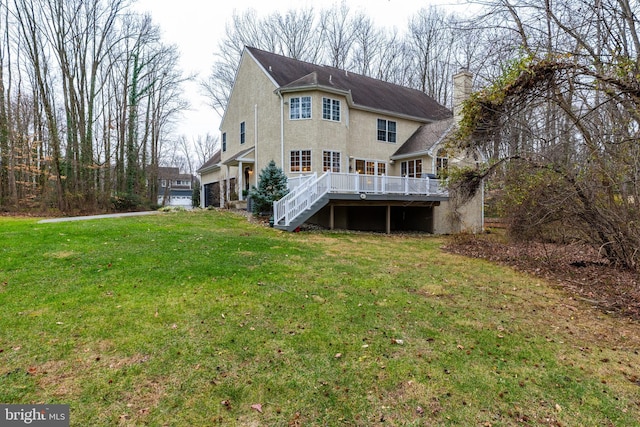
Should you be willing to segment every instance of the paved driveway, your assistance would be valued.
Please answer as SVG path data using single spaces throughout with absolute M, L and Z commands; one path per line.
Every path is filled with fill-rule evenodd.
M 142 212 L 117 213 L 115 214 L 93 215 L 88 216 L 66 217 L 46 219 L 38 221 L 38 223 L 48 223 L 65 222 L 74 221 L 89 220 L 109 218 L 114 218 L 134 216 L 139 216 L 159 214 L 159 211 L 146 211 Z

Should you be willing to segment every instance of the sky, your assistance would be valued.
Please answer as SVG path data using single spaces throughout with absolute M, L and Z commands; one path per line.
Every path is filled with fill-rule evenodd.
M 196 80 L 203 80 L 209 75 L 214 61 L 214 53 L 225 32 L 225 25 L 230 22 L 234 11 L 240 13 L 253 8 L 259 16 L 268 15 L 276 11 L 283 12 L 293 9 L 313 7 L 317 9 L 330 7 L 337 2 L 333 0 L 228 0 L 217 1 L 195 0 L 136 0 L 135 7 L 136 11 L 150 13 L 153 21 L 161 28 L 164 43 L 177 45 L 181 56 L 181 67 L 185 75 L 196 74 Z M 465 0 L 344 0 L 353 12 L 363 12 L 381 26 L 404 28 L 409 18 L 422 8 L 434 4 L 459 12 L 464 12 Z M 185 84 L 185 95 L 192 108 L 184 113 L 176 129 L 177 135 L 185 135 L 189 141 L 195 140 L 199 135 L 203 136 L 208 133 L 215 137 L 219 135 L 220 116 L 207 103 L 196 82 Z

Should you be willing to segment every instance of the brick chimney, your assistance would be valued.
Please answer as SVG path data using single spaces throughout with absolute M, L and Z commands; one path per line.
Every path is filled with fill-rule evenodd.
M 453 77 L 453 106 L 454 118 L 458 121 L 461 119 L 462 103 L 471 96 L 472 90 L 473 74 L 466 69 L 462 68 Z

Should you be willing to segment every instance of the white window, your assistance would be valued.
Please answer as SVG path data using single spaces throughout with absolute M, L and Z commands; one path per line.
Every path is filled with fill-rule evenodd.
M 311 150 L 292 150 L 290 153 L 290 172 L 307 172 L 311 171 Z
M 401 164 L 401 176 L 405 177 L 418 178 L 422 177 L 422 159 L 417 159 L 415 160 L 403 161 Z
M 373 160 L 369 160 L 357 159 L 355 161 L 356 172 L 359 174 L 374 175 L 386 175 L 386 164 L 387 163 Z
M 327 98 L 323 98 L 323 119 L 328 120 L 336 121 L 340 122 L 340 101 L 338 100 Z
M 311 105 L 312 105 L 310 96 L 306 96 L 302 97 L 296 97 L 290 98 L 290 120 L 311 119 Z
M 446 176 L 448 172 L 448 159 L 446 151 L 443 149 L 439 149 L 436 156 L 436 173 L 437 177 L 441 178 Z
M 380 141 L 392 143 L 396 143 L 396 122 L 382 119 L 377 119 L 377 140 Z
M 330 151 L 323 151 L 323 172 L 329 171 L 339 173 L 341 169 L 341 163 L 340 158 L 341 160 L 340 152 Z

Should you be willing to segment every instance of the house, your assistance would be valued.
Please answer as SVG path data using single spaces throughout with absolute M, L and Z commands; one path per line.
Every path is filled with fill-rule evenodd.
M 462 206 L 455 206 L 438 177 L 453 164 L 472 164 L 478 160 L 467 158 L 449 158 L 442 149 L 446 138 L 455 129 L 456 119 L 451 111 L 420 91 L 396 85 L 335 68 L 300 61 L 247 46 L 243 52 L 228 105 L 221 123 L 221 150 L 200 168 L 204 205 L 225 206 L 235 200 L 244 201 L 245 191 L 257 183 L 259 172 L 273 159 L 289 178 L 290 193 L 274 205 L 274 226 L 291 231 L 306 221 L 331 228 L 386 231 L 417 230 L 439 234 L 460 231 L 478 231 L 482 229 L 482 194 Z M 471 73 L 461 72 L 454 77 L 454 103 L 457 107 L 471 91 Z
M 158 167 L 158 198 L 157 203 L 161 206 L 175 206 L 188 208 L 192 208 L 193 189 L 192 184 L 195 178 L 190 174 L 181 174 L 178 167 Z

